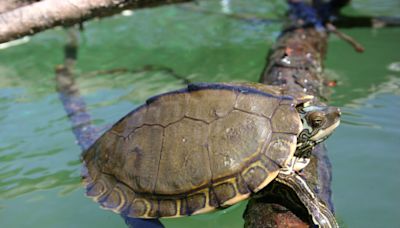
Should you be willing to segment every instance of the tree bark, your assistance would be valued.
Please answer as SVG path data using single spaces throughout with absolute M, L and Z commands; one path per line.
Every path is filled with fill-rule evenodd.
M 42 1 L 40 0 L 1 0 L 0 5 L 0 13 L 7 12 L 5 11 L 10 11 L 17 8 L 27 5 L 28 5 L 35 2 Z
M 188 0 L 45 0 L 22 6 L 24 4 L 17 5 L 19 1 L 8 0 L 11 5 L 9 5 L 12 10 L 0 14 L 0 43 L 6 42 L 26 35 L 31 35 L 50 28 L 60 25 L 68 26 L 98 17 L 103 17 L 112 15 L 120 12 L 125 9 L 136 9 L 190 1 Z M 19 5 L 23 7 L 12 8 Z

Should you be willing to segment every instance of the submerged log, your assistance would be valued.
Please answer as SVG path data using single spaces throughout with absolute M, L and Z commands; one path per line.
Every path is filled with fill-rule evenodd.
M 79 88 L 74 79 L 74 68 L 77 57 L 78 48 L 77 31 L 73 28 L 68 28 L 68 40 L 64 49 L 64 64 L 57 66 L 55 70 L 56 74 L 56 86 L 60 100 L 64 108 L 71 123 L 73 132 L 77 142 L 83 151 L 87 149 L 96 141 L 99 136 L 99 132 L 92 123 L 91 116 L 87 110 L 85 101 L 80 94 Z M 149 228 L 162 228 L 163 226 L 158 219 L 142 219 L 130 218 L 122 216 L 128 227 L 134 228 L 138 227 Z
M 77 59 L 78 43 L 77 31 L 73 28 L 67 29 L 68 35 L 68 40 L 64 48 L 64 64 L 56 67 L 56 87 L 61 102 L 67 115 L 71 122 L 72 126 L 72 130 L 76 138 L 78 144 L 82 150 L 88 149 L 98 137 L 97 130 L 92 124 L 90 114 L 87 112 L 85 100 L 80 96 L 79 88 L 75 82 L 73 70 Z

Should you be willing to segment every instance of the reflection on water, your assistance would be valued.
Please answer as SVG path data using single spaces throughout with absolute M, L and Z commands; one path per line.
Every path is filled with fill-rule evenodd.
M 388 97 L 392 97 L 400 96 L 400 77 L 391 76 L 388 81 L 368 89 L 369 95 L 366 97 L 353 100 L 347 104 L 341 109 L 343 114 L 342 123 L 357 126 L 362 126 L 372 128 L 381 128 L 386 127 L 374 123 L 374 120 L 379 119 L 383 116 L 380 114 L 371 117 L 371 113 L 363 114 L 354 112 L 354 110 L 364 109 L 379 110 L 386 110 L 392 106 L 395 107 L 400 104 L 395 97 L 392 104 L 386 104 Z M 399 113 L 393 112 L 397 115 Z M 367 120 L 371 120 L 370 122 Z
M 103 130 L 153 95 L 182 87 L 183 83 L 167 72 L 158 70 L 90 76 L 90 72 L 117 68 L 140 69 L 147 65 L 172 68 L 174 73 L 194 81 L 232 81 L 239 80 L 256 81 L 264 64 L 266 52 L 280 31 L 280 23 L 266 24 L 233 19 L 225 16 L 188 11 L 181 7 L 170 7 L 138 11 L 128 17 L 119 16 L 105 20 L 88 23 L 82 36 L 77 73 L 77 80 L 95 123 Z M 70 129 L 70 124 L 55 92 L 54 67 L 62 62 L 62 47 L 65 38 L 62 30 L 54 30 L 32 37 L 28 43 L 0 50 L 0 227 L 124 227 L 123 221 L 114 213 L 99 209 L 98 205 L 85 197 L 80 186 L 79 148 Z M 337 132 L 327 141 L 334 169 L 334 201 L 340 219 L 350 227 L 379 227 L 399 227 L 396 214 L 400 197 L 396 191 L 400 186 L 399 179 L 392 176 L 398 172 L 400 128 L 398 118 L 400 111 L 400 77 L 397 67 L 400 60 L 398 39 L 400 28 L 373 30 L 365 28 L 345 31 L 358 39 L 367 49 L 365 54 L 354 53 L 346 44 L 332 36 L 327 59 L 327 67 L 334 72 L 338 85 L 331 97 L 331 104 L 343 107 L 343 121 Z M 242 215 L 245 203 L 211 214 L 179 219 L 162 220 L 168 227 L 243 227 Z M 217 12 L 222 10 L 221 4 L 229 2 L 229 11 L 243 13 L 254 13 L 278 19 L 283 15 L 286 3 L 282 1 L 231 1 L 202 1 L 199 6 Z M 353 1 L 353 9 L 372 12 L 376 6 L 358 4 L 364 1 Z M 20 219 L 16 214 L 23 214 L 25 219 Z
M 29 42 L 30 38 L 26 36 L 25 37 L 11 41 L 5 43 L 1 43 L 0 45 L 0 49 L 4 49 L 9 48 L 15 46 L 16 46 Z
M 364 64 L 353 69 L 351 65 L 347 68 L 352 75 L 341 74 L 347 78 L 347 84 L 342 85 L 349 90 L 344 92 L 353 96 L 341 97 L 333 102 L 342 104 L 343 113 L 341 126 L 328 142 L 333 165 L 334 179 L 333 184 L 334 200 L 338 215 L 345 225 L 352 227 L 399 227 L 397 203 L 400 199 L 396 189 L 400 188 L 400 180 L 396 176 L 400 169 L 397 164 L 400 160 L 399 148 L 400 128 L 400 122 L 398 118 L 400 111 L 400 76 L 395 69 L 396 61 L 400 59 L 400 55 L 396 54 L 389 58 L 384 63 L 376 65 L 377 69 L 368 74 L 360 74 L 352 89 L 349 85 L 356 79 L 352 78 L 358 72 L 363 70 Z M 360 87 L 366 81 L 370 81 L 368 85 Z M 371 64 L 377 61 L 372 55 Z M 374 72 L 386 72 L 378 75 Z
M 387 70 L 390 70 L 394 72 L 400 72 L 400 62 L 394 62 L 390 64 L 389 64 L 387 68 L 389 69 Z
M 397 191 L 400 185 L 400 180 L 396 177 L 400 170 L 398 164 L 400 157 L 399 151 L 400 123 L 398 119 L 400 108 L 400 95 L 398 89 L 392 93 L 386 90 L 382 92 L 378 92 L 364 99 L 357 100 L 357 105 L 346 106 L 345 111 L 354 115 L 343 115 L 344 123 L 331 138 L 328 144 L 334 169 L 334 200 L 338 215 L 350 227 L 395 227 L 399 226 L 397 205 L 400 198 Z M 375 219 L 367 219 L 372 217 Z

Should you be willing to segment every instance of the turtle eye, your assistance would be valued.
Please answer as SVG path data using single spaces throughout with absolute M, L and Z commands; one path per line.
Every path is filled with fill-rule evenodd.
M 307 119 L 308 119 L 309 124 L 314 128 L 315 128 L 319 127 L 323 125 L 325 121 L 325 117 L 323 113 L 319 112 L 314 112 L 310 114 Z
M 314 119 L 312 122 L 312 126 L 314 127 L 318 127 L 322 125 L 322 119 Z

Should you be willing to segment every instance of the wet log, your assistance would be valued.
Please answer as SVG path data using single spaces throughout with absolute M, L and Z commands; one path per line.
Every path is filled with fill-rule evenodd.
M 79 23 L 81 23 L 90 19 L 109 16 L 120 12 L 126 9 L 135 9 L 153 7 L 163 5 L 183 2 L 187 2 L 189 0 L 70 0 L 66 1 L 62 0 L 44 0 L 27 5 L 19 4 L 23 7 L 18 7 L 0 14 L 0 43 L 10 41 L 27 35 L 31 35 L 50 28 L 61 25 L 67 26 Z M 10 1 L 10 6 L 14 3 L 15 6 L 18 1 Z M 3 2 L 1 5 L 7 6 Z
M 300 21 L 300 25 L 296 15 L 291 15 L 293 19 L 280 36 L 273 47 L 268 54 L 267 63 L 260 77 L 260 82 L 265 84 L 285 86 L 289 94 L 294 94 L 299 91 L 303 91 L 316 97 L 317 98 L 312 102 L 319 103 L 328 96 L 327 81 L 323 74 L 323 61 L 327 48 L 327 41 L 328 35 L 327 30 L 319 28 L 316 26 L 303 26 L 305 21 Z M 280 183 L 274 182 L 262 191 L 263 197 L 250 199 L 244 215 L 245 227 L 253 228 L 264 227 L 310 227 L 314 226 L 311 217 L 300 201 L 296 200 L 296 194 L 290 189 Z M 317 194 L 320 199 L 333 211 L 333 204 L 331 200 L 331 190 L 330 186 L 332 177 L 331 170 L 331 165 L 327 154 L 327 150 L 324 144 L 319 144 L 312 152 L 311 162 L 300 174 Z M 338 4 L 338 8 L 344 5 Z M 282 191 L 274 191 L 279 188 Z

